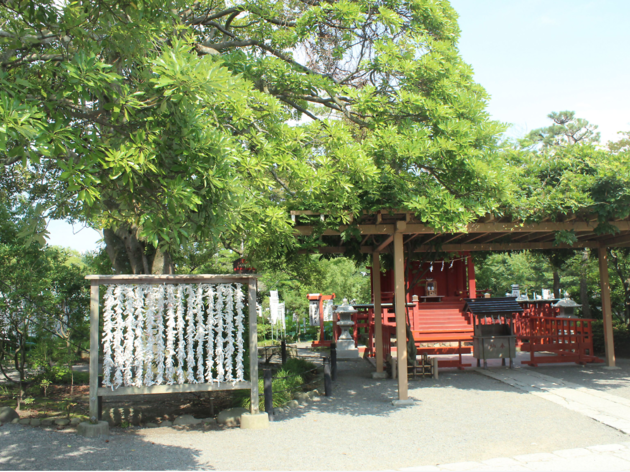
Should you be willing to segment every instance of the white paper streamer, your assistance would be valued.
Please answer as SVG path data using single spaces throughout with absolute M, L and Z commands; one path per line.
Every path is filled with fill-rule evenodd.
M 165 367 L 164 363 L 165 359 L 164 330 L 164 322 L 163 318 L 164 312 L 164 295 L 165 293 L 164 286 L 158 286 L 156 290 L 156 304 L 157 308 L 155 312 L 155 323 L 157 327 L 157 344 L 156 348 L 157 366 L 157 377 L 155 382 L 158 386 L 164 383 L 164 371 Z
M 185 379 L 184 372 L 184 366 L 186 350 L 186 345 L 184 335 L 185 328 L 184 313 L 184 287 L 179 284 L 177 288 L 176 309 L 177 350 L 176 351 L 178 363 L 176 371 L 178 384 L 183 384 Z
M 233 358 L 235 350 L 234 347 L 234 338 L 233 334 L 234 328 L 233 324 L 234 316 L 234 290 L 232 285 L 224 284 L 222 288 L 225 295 L 225 299 L 224 320 L 226 337 L 225 354 L 225 380 L 229 382 L 234 382 L 233 371 Z
M 214 334 L 215 312 L 215 302 L 214 300 L 215 292 L 212 285 L 206 285 L 206 299 L 207 307 L 206 330 L 206 338 L 207 350 L 205 374 L 206 380 L 209 383 L 214 381 L 213 372 L 214 362 Z
M 196 294 L 192 285 L 188 285 L 186 289 L 188 297 L 187 300 L 187 308 L 186 315 L 187 319 L 186 340 L 187 353 L 186 362 L 187 371 L 186 376 L 186 381 L 189 383 L 197 383 L 194 374 L 195 361 L 194 352 L 195 330 L 195 324 L 194 326 L 196 311 Z
M 244 295 L 242 289 L 242 284 L 236 284 L 235 302 L 236 312 L 236 316 L 235 320 L 237 328 L 236 343 L 237 348 L 236 365 L 236 381 L 244 381 L 244 367 L 243 363 L 244 355 L 244 342 L 243 338 L 244 330 L 244 303 L 243 305 Z
M 172 385 L 174 382 L 174 376 L 175 372 L 173 358 L 175 351 L 175 305 L 174 286 L 170 284 L 167 289 L 167 320 L 166 343 L 166 350 L 165 369 L 166 381 L 168 385 Z
M 135 287 L 134 294 L 134 309 L 135 309 L 133 321 L 134 321 L 135 336 L 134 345 L 134 352 L 135 380 L 132 384 L 137 387 L 142 387 L 143 385 L 144 362 L 145 352 L 143 336 L 145 318 L 144 309 L 145 302 L 144 299 L 144 291 L 143 286 L 139 285 Z
M 125 319 L 124 325 L 125 327 L 124 340 L 123 375 L 123 383 L 125 387 L 133 386 L 134 347 L 135 329 L 134 317 L 135 305 L 135 293 L 132 285 L 124 285 L 125 307 L 124 313 Z
M 114 366 L 114 362 L 112 358 L 112 345 L 114 333 L 114 326 L 113 321 L 114 313 L 113 308 L 116 302 L 114 295 L 114 285 L 108 285 L 104 298 L 103 325 L 103 336 L 102 340 L 103 344 L 103 387 L 113 387 L 111 381 L 111 373 Z
M 153 362 L 155 347 L 155 318 L 157 293 L 158 287 L 153 286 L 146 288 L 146 311 L 145 315 L 146 329 L 146 342 L 144 348 L 144 357 L 143 362 L 145 366 L 144 386 L 150 386 L 154 384 L 153 377 Z M 143 336 L 141 332 L 139 336 Z
M 216 328 L 215 349 L 216 382 L 222 382 L 225 380 L 224 355 L 224 341 L 223 332 L 224 328 L 223 305 L 223 291 L 220 286 L 217 286 L 217 299 L 215 307 L 216 315 Z
M 196 353 L 197 357 L 197 375 L 196 380 L 199 384 L 204 382 L 204 345 L 205 331 L 204 324 L 203 287 L 200 283 L 196 288 L 195 295 L 196 325 L 196 331 L 195 340 L 197 343 Z
M 121 386 L 136 387 L 179 383 L 235 382 L 244 380 L 244 303 L 245 297 L 241 284 L 186 284 L 159 286 L 121 284 L 108 286 L 104 298 L 103 323 L 103 385 L 115 389 Z
M 115 305 L 114 306 L 114 319 L 112 324 L 114 331 L 112 336 L 113 340 L 114 363 L 115 369 L 114 378 L 112 384 L 113 389 L 117 388 L 123 384 L 122 370 L 124 363 L 124 357 L 123 336 L 125 324 L 123 315 L 124 305 L 124 299 L 123 286 L 116 286 L 114 290 Z

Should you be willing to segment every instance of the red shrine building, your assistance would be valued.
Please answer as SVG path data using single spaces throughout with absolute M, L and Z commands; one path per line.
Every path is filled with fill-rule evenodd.
M 485 296 L 476 289 L 474 262 L 468 253 L 456 253 L 450 259 L 427 262 L 411 261 L 412 267 L 405 265 L 406 319 L 414 338 L 418 355 L 451 355 L 449 359 L 439 359 L 439 366 L 465 368 L 473 365 L 464 363 L 461 355 L 471 353 L 474 333 L 474 320 L 472 314 L 467 308 L 469 300 Z M 562 317 L 560 308 L 554 306 L 559 300 L 519 300 L 517 300 L 523 312 L 515 313 L 513 323 L 518 345 L 522 351 L 530 352 L 530 360 L 522 363 L 533 365 L 556 362 L 603 362 L 593 355 L 591 320 Z M 396 332 L 394 305 L 394 270 L 380 271 L 380 284 L 382 308 L 382 341 L 385 360 L 395 348 L 391 344 Z M 355 343 L 364 356 L 374 356 L 375 351 L 374 308 L 374 277 L 372 277 L 372 303 L 353 305 L 358 311 L 354 316 L 355 326 L 354 333 Z M 544 356 L 537 355 L 544 352 Z

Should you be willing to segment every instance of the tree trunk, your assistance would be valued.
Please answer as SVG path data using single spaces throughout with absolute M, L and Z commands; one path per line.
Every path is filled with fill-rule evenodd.
M 119 274 L 174 274 L 174 265 L 170 253 L 157 249 L 138 238 L 138 234 L 139 228 L 124 226 L 116 229 L 110 228 L 103 230 L 103 234 L 106 245 L 106 250 L 115 272 Z
M 554 297 L 558 299 L 562 298 L 561 295 L 560 290 L 561 292 L 560 285 L 560 276 L 558 270 L 554 268 L 553 273 L 553 289 Z

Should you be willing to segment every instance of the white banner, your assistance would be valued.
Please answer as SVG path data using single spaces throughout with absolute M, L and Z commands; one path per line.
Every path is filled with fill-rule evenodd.
M 319 300 L 311 300 L 309 306 L 309 312 L 310 326 L 319 326 L 320 322 L 319 304 Z
M 279 311 L 278 306 L 279 304 L 278 291 L 270 291 L 270 321 L 274 326 L 277 322 L 279 317 Z
M 324 314 L 324 321 L 332 321 L 333 319 L 333 300 L 325 300 L 323 304 Z
M 278 304 L 278 318 L 282 325 L 282 329 L 286 331 L 285 311 L 285 303 L 283 302 Z

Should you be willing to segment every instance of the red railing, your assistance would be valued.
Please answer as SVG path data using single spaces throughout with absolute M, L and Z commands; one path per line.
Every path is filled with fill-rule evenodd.
M 575 362 L 581 364 L 589 362 L 604 362 L 593 355 L 592 319 L 585 319 L 545 317 L 533 317 L 528 319 L 521 319 L 515 325 L 515 333 L 521 342 L 521 351 L 530 352 L 530 360 L 521 363 L 535 366 L 542 363 Z M 534 356 L 538 352 L 548 352 L 554 355 Z

